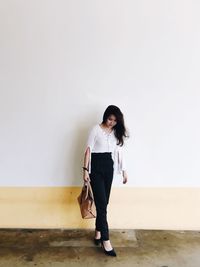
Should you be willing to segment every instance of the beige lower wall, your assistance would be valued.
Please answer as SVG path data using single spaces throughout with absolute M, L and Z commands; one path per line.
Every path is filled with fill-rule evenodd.
M 200 188 L 126 188 L 128 187 L 121 188 L 113 187 L 108 208 L 108 219 L 110 228 L 129 229 L 161 229 L 184 230 L 200 230 Z M 79 207 L 77 203 L 77 197 L 80 192 L 81 188 L 77 187 L 0 187 L 0 211 L 1 217 L 0 224 L 0 228 L 94 228 L 94 219 L 90 220 L 83 220 L 80 215 Z

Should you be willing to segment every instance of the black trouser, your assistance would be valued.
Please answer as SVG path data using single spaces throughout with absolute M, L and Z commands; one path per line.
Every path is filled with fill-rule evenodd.
M 93 191 L 94 197 L 97 212 L 96 223 L 95 221 L 96 230 L 101 232 L 101 236 L 102 240 L 109 240 L 109 232 L 107 218 L 107 205 L 109 202 L 110 192 L 113 179 L 113 160 L 111 154 L 111 152 L 105 152 L 103 153 L 91 153 L 91 172 L 90 176 L 91 182 L 91 186 Z

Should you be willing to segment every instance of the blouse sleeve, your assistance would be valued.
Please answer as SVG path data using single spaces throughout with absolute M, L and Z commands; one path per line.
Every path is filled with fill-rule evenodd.
M 89 173 L 91 173 L 91 152 L 94 146 L 96 139 L 96 126 L 93 126 L 90 131 L 88 137 L 86 144 L 86 146 L 85 153 L 88 147 L 91 148 L 89 149 L 90 153 L 89 158 Z
M 124 154 L 124 147 L 119 146 L 118 149 L 118 173 L 120 173 L 121 175 L 122 171 L 126 171 L 127 168 Z

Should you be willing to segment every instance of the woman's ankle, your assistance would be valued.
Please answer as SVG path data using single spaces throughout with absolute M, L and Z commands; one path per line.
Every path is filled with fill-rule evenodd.
M 96 239 L 100 239 L 101 237 L 101 232 L 97 230 L 95 230 L 95 237 Z

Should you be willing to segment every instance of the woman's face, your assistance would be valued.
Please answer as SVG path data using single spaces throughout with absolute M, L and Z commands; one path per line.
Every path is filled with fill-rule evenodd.
M 110 128 L 113 128 L 117 123 L 116 117 L 114 115 L 110 115 L 107 119 L 106 122 L 106 126 Z

